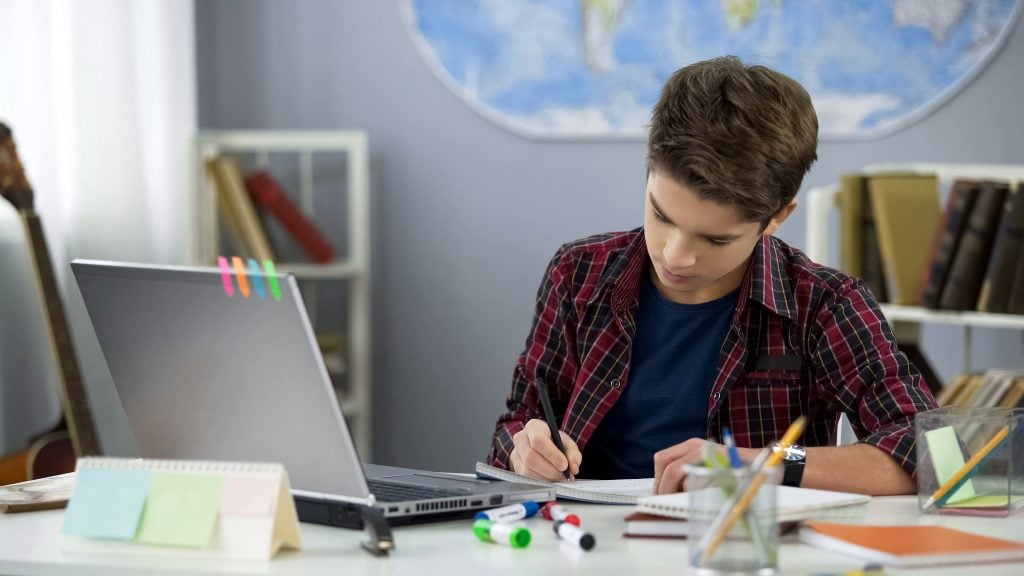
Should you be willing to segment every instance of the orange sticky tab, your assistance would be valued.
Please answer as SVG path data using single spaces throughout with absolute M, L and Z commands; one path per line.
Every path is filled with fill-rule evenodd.
M 248 298 L 250 294 L 250 289 L 246 275 L 245 267 L 241 259 L 242 258 L 237 257 L 232 257 L 232 265 L 235 271 L 237 283 L 242 294 L 245 298 Z

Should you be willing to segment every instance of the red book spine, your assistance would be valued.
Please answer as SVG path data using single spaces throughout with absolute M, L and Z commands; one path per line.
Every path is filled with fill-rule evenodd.
M 254 201 L 274 215 L 288 232 L 303 248 L 315 263 L 329 263 L 333 257 L 333 249 L 322 234 L 309 219 L 305 217 L 281 189 L 275 180 L 266 171 L 258 171 L 246 177 L 246 186 Z

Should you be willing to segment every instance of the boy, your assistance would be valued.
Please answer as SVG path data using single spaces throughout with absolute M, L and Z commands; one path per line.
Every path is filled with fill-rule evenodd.
M 809 418 L 801 445 L 785 451 L 784 484 L 881 495 L 915 492 L 913 414 L 936 406 L 916 369 L 901 352 L 871 293 L 859 280 L 811 262 L 804 254 L 771 235 L 793 212 L 802 179 L 816 158 L 817 119 L 808 93 L 792 79 L 762 66 L 748 66 L 728 56 L 683 67 L 669 79 L 654 110 L 648 142 L 648 173 L 642 229 L 587 238 L 562 246 L 551 261 L 539 292 L 531 332 L 515 367 L 513 388 L 492 440 L 489 463 L 553 482 L 568 472 L 590 478 L 654 477 L 656 494 L 682 490 L 683 464 L 700 461 L 703 438 L 722 438 L 723 428 L 731 428 L 742 458 L 752 460 L 801 414 Z M 566 451 L 557 450 L 541 413 L 536 378 L 546 381 Z M 854 446 L 832 447 L 837 416 L 845 411 L 861 441 Z

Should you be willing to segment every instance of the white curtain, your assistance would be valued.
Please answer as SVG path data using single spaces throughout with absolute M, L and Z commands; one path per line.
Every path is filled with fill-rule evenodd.
M 190 255 L 192 170 L 189 142 L 196 128 L 193 0 L 0 0 L 0 119 L 13 130 L 47 235 L 50 251 L 64 294 L 101 439 L 107 445 L 123 443 L 126 430 L 116 416 L 121 411 L 69 272 L 68 261 L 77 257 L 164 263 L 185 263 Z M 45 428 L 58 410 L 55 370 L 36 361 L 46 342 L 26 343 L 37 352 L 18 356 L 0 350 L 0 450 L 21 446 L 25 436 Z M 17 219 L 8 205 L 0 207 L 0 255 L 9 261 L 0 263 L 0 291 L 9 286 L 20 303 L 0 304 L 0 343 L 33 335 L 33 323 L 42 323 L 42 311 L 23 289 L 28 262 L 17 256 L 20 235 L 12 231 Z M 39 378 L 49 380 L 47 387 L 38 385 Z

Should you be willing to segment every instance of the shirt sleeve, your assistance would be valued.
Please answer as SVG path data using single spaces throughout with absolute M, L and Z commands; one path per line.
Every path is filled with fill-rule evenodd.
M 575 377 L 577 363 L 572 332 L 568 327 L 571 323 L 570 272 L 570 259 L 563 245 L 550 261 L 537 294 L 534 317 L 524 350 L 520 355 L 515 366 L 511 391 L 506 400 L 507 411 L 498 418 L 488 457 L 488 464 L 510 470 L 509 456 L 513 448 L 512 437 L 523 428 L 528 420 L 541 417 L 537 387 L 533 382 L 536 377 L 545 378 L 556 415 L 561 420 L 568 403 L 569 390 Z
M 818 373 L 815 379 L 823 395 L 849 415 L 860 442 L 877 447 L 888 454 L 912 477 L 916 474 L 914 414 L 935 408 L 936 403 L 917 369 L 898 348 L 895 338 L 874 297 L 860 280 L 849 278 L 837 292 L 834 299 L 821 308 L 816 318 L 812 352 Z

